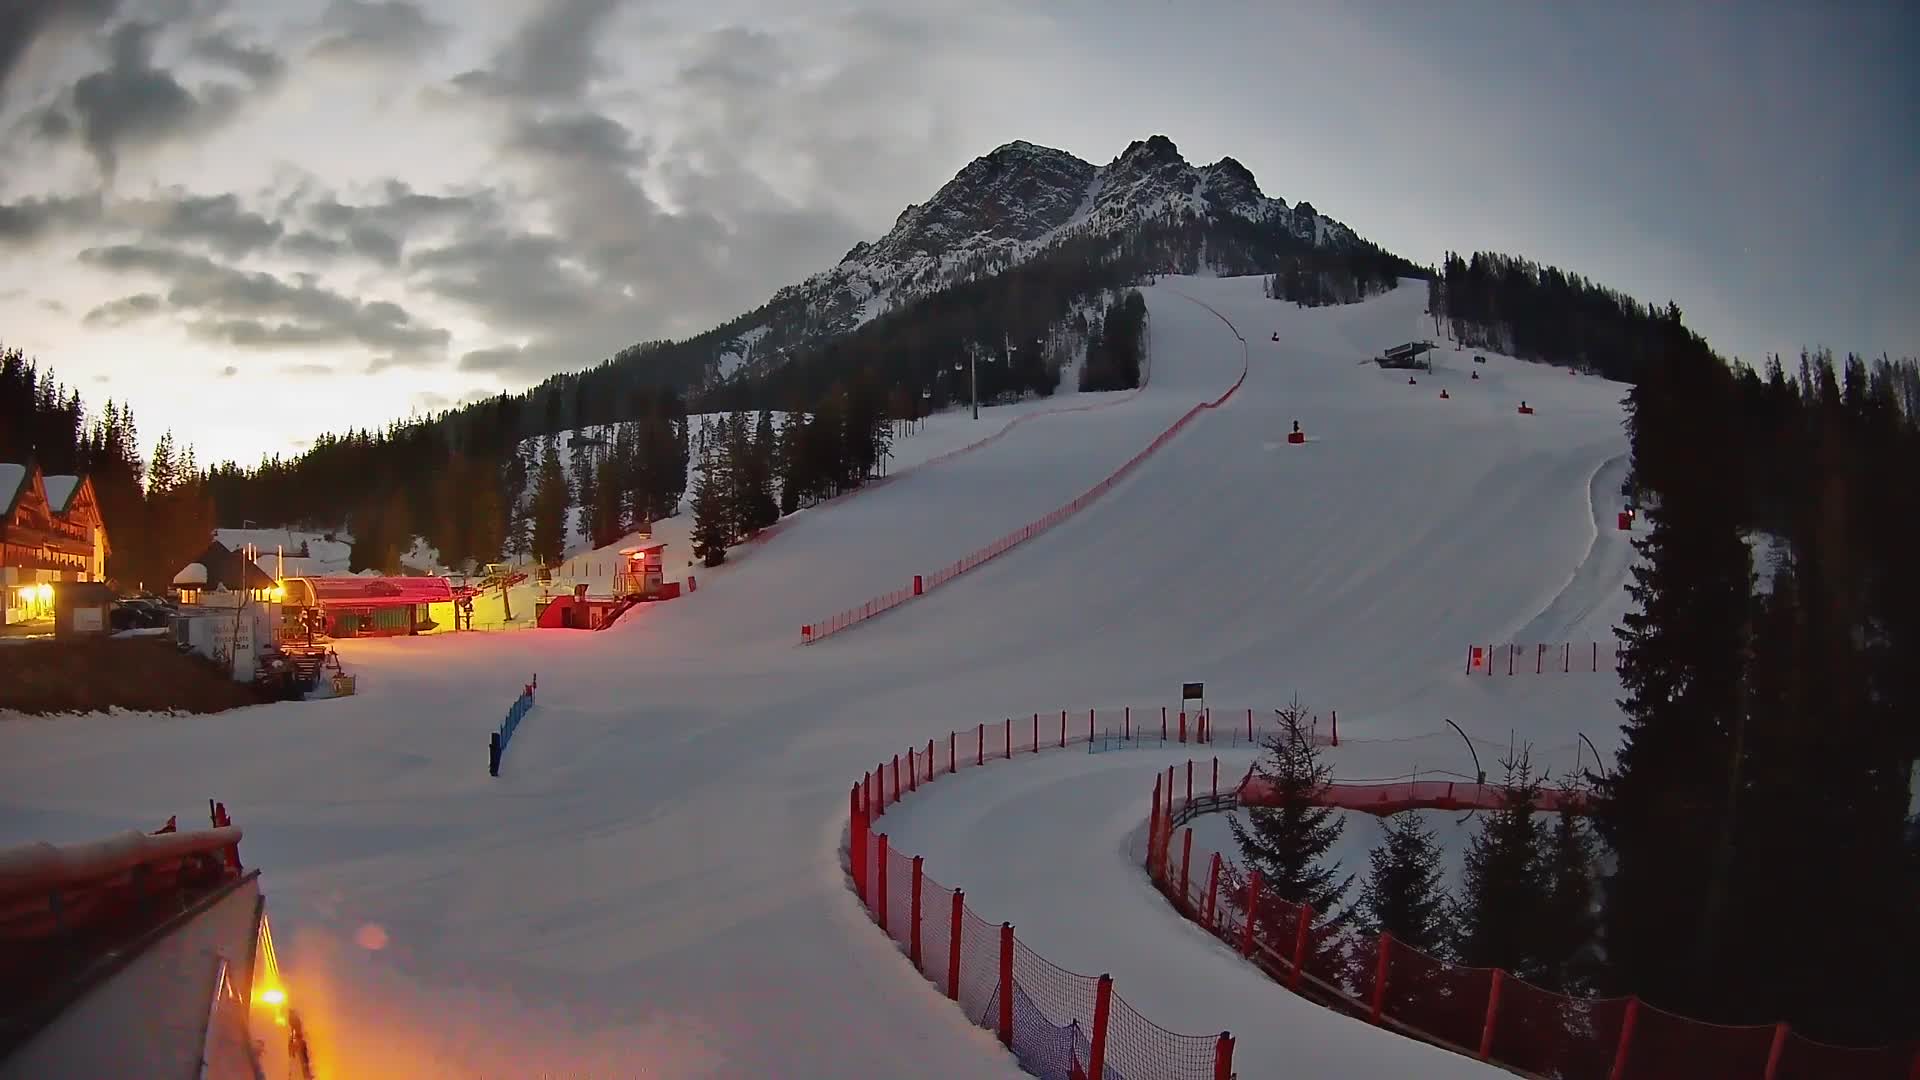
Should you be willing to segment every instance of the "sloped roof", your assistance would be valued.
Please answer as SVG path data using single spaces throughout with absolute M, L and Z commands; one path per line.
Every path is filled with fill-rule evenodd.
M 0 515 L 10 514 L 20 491 L 24 489 L 28 474 L 28 468 L 23 464 L 0 462 Z
M 271 576 L 243 558 L 241 554 L 216 541 L 210 541 L 206 549 L 193 561 L 204 566 L 207 576 L 205 583 L 208 587 L 223 586 L 232 591 L 274 587 L 275 581 Z
M 43 475 L 42 482 L 51 511 L 57 514 L 64 513 L 68 510 L 70 502 L 81 485 L 81 477 L 74 475 Z

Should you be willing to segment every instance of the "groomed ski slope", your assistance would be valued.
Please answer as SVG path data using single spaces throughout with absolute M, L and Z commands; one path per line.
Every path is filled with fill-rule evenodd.
M 0 841 L 85 839 L 222 798 L 247 830 L 246 860 L 263 868 L 282 958 L 318 1058 L 334 1075 L 1017 1076 L 1010 1058 L 919 977 L 857 908 L 838 861 L 849 784 L 875 762 L 938 733 L 1041 708 L 1170 702 L 1182 680 L 1204 679 L 1214 700 L 1339 708 L 1343 740 L 1417 735 L 1411 743 L 1344 744 L 1333 760 L 1344 777 L 1468 766 L 1435 735 L 1443 715 L 1501 746 L 1514 728 L 1543 747 L 1570 745 L 1577 730 L 1610 751 L 1612 676 L 1470 679 L 1460 671 L 1469 642 L 1600 638 L 1619 610 L 1626 537 L 1601 529 L 1623 452 L 1617 385 L 1494 357 L 1471 382 L 1467 354 L 1444 352 L 1417 388 L 1358 360 L 1422 333 L 1417 285 L 1352 308 L 1304 310 L 1262 299 L 1256 279 L 1172 279 L 1148 290 L 1155 361 L 1151 386 L 1111 407 L 1033 419 L 983 447 L 800 518 L 688 598 L 636 610 L 608 633 L 527 632 L 342 643 L 358 696 L 200 717 L 113 716 L 0 722 Z M 928 870 L 1063 967 L 1114 974 L 1120 993 L 1164 1027 L 1240 1035 L 1240 1075 L 1472 1075 L 1474 1064 L 1292 1001 L 1175 919 L 1126 862 L 1123 834 L 1143 817 L 1154 770 L 1177 754 L 1039 755 L 924 791 L 887 818 L 899 846 L 928 855 Z M 799 624 L 901 585 L 1067 502 L 1242 373 L 1241 342 L 1198 299 L 1236 323 L 1250 344 L 1246 384 L 1083 515 L 919 600 L 810 649 L 795 646 Z M 541 689 L 496 781 L 484 771 L 486 735 L 533 671 Z M 1286 421 L 1298 417 L 1315 442 L 1285 446 Z

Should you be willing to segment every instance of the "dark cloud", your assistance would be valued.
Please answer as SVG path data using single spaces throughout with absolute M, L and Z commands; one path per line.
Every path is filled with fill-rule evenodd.
M 236 40 L 229 31 L 222 29 L 197 37 L 193 42 L 190 51 L 194 56 L 232 69 L 244 75 L 256 84 L 267 84 L 278 80 L 286 68 L 285 61 L 277 54 L 263 47 L 245 44 Z
M 462 355 L 458 363 L 458 368 L 463 371 L 481 373 L 517 372 L 523 362 L 524 350 L 516 346 L 471 350 Z
M 270 348 L 355 343 L 406 357 L 443 352 L 450 336 L 446 330 L 422 325 L 400 306 L 385 300 L 361 301 L 324 287 L 310 275 L 300 274 L 290 281 L 269 273 L 232 269 L 199 255 L 166 248 L 119 245 L 84 250 L 80 261 L 103 271 L 151 274 L 169 282 L 164 301 L 171 310 L 201 314 L 188 328 L 195 336 L 245 348 Z
M 491 69 L 466 72 L 454 80 L 458 87 L 485 96 L 531 102 L 568 102 L 578 100 L 592 81 L 606 70 L 596 51 L 607 22 L 623 0 L 551 0 L 521 26 L 507 46 L 495 58 Z
M 82 321 L 85 325 L 97 327 L 118 327 L 159 313 L 163 307 L 161 297 L 153 293 L 141 293 L 114 300 L 100 305 L 87 312 Z
M 162 26 L 157 22 L 128 21 L 116 26 L 109 38 L 109 65 L 76 81 L 68 95 L 80 138 L 105 175 L 112 176 L 123 150 L 206 132 L 233 118 L 249 93 L 260 93 L 278 82 L 285 63 L 266 50 L 240 44 L 223 31 L 197 36 L 192 47 L 193 54 L 241 72 L 250 80 L 243 86 L 223 81 L 190 90 L 169 71 L 152 65 L 153 41 Z M 62 139 L 76 124 L 56 111 L 48 111 L 37 122 L 41 136 Z
M 305 214 L 321 232 L 302 233 L 289 240 L 288 248 L 298 254 L 316 257 L 352 252 L 388 266 L 396 265 L 409 238 L 417 232 L 441 225 L 474 223 L 494 218 L 499 210 L 490 192 L 438 195 L 419 193 L 401 181 L 388 180 L 377 199 L 363 204 L 345 204 L 329 194 L 308 204 Z
M 17 66 L 29 48 L 42 36 L 61 32 L 88 33 L 99 29 L 115 14 L 120 5 L 119 0 L 0 0 L 0 105 L 4 104 L 9 82 Z
M 557 237 L 489 228 L 468 235 L 453 243 L 421 251 L 407 260 L 417 285 L 429 293 L 474 307 L 495 323 L 538 332 L 596 315 L 613 297 L 606 288 L 569 263 L 570 246 Z
M 323 36 L 311 49 L 314 56 L 334 59 L 396 61 L 410 60 L 439 46 L 449 35 L 450 27 L 427 17 L 418 5 L 401 0 L 334 0 L 319 20 Z
M 135 201 L 126 205 L 125 214 L 141 227 L 147 238 L 152 239 L 203 244 L 224 255 L 238 257 L 269 248 L 281 239 L 285 227 L 241 206 L 236 195 L 230 193 L 216 196 L 199 196 L 176 192 L 165 198 Z
M 607 165 L 631 165 L 640 163 L 642 157 L 627 126 L 602 114 L 583 110 L 557 115 L 518 118 L 507 141 L 508 149 L 535 155 L 547 155 L 557 159 L 587 159 Z
M 288 235 L 281 244 L 281 250 L 292 255 L 314 259 L 329 258 L 343 254 L 346 248 L 342 242 L 316 233 L 305 231 Z
M 41 300 L 40 306 L 52 312 L 56 315 L 66 315 L 68 306 L 57 300 Z
M 24 246 L 32 244 L 54 229 L 85 224 L 98 218 L 103 204 L 97 195 L 28 198 L 12 204 L 0 203 L 0 246 Z

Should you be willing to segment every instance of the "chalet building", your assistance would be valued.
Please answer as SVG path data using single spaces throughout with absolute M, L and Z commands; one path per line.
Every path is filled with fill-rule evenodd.
M 110 545 L 91 482 L 87 477 L 67 475 L 45 476 L 35 464 L 0 463 L 0 593 L 4 594 L 4 621 L 9 624 L 52 617 L 56 584 L 64 582 L 103 582 Z

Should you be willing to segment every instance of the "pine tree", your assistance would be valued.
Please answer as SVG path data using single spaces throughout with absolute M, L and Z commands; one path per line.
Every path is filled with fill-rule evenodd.
M 1230 825 L 1246 865 L 1262 874 L 1262 893 L 1293 903 L 1310 905 L 1318 917 L 1326 919 L 1340 903 L 1353 882 L 1353 876 L 1339 877 L 1339 864 L 1322 861 L 1341 835 L 1344 822 L 1335 809 L 1314 804 L 1316 795 L 1331 780 L 1332 768 L 1322 762 L 1298 701 L 1279 711 L 1280 732 L 1263 740 L 1264 750 L 1253 772 L 1273 787 L 1273 805 L 1247 809 L 1247 825 L 1235 818 Z
M 586 537 L 589 546 L 598 547 L 601 542 L 599 538 L 605 534 L 606 528 L 601 519 L 602 507 L 599 495 L 601 480 L 599 465 L 594 454 L 590 452 L 576 454 L 574 470 L 576 499 L 579 510 L 579 532 Z
M 1541 910 L 1543 930 L 1541 949 L 1543 987 L 1573 993 L 1586 990 L 1595 961 L 1594 867 L 1596 846 L 1587 826 L 1570 799 L 1562 803 L 1551 835 L 1545 842 L 1543 856 L 1547 900 Z
M 556 565 L 564 558 L 567 535 L 568 511 L 572 500 L 563 470 L 559 462 L 555 436 L 548 435 L 544 441 L 544 448 L 538 472 L 534 479 L 531 546 L 533 556 L 544 565 Z
M 777 435 L 776 461 L 780 486 L 779 511 L 782 516 L 797 512 L 809 493 L 809 481 L 805 472 L 806 460 L 804 453 L 806 418 L 804 412 L 790 411 L 786 415 Z
M 1417 811 L 1405 810 L 1382 821 L 1382 842 L 1369 853 L 1369 872 L 1359 898 L 1358 911 L 1362 925 L 1371 932 L 1391 934 L 1395 940 L 1437 958 L 1444 958 L 1450 945 L 1449 900 L 1443 879 L 1444 869 L 1436 839 Z
M 703 458 L 695 484 L 692 510 L 694 519 L 690 537 L 693 555 L 709 568 L 721 565 L 726 559 L 727 550 L 732 538 L 726 479 L 714 453 L 710 451 Z
M 1542 915 L 1548 901 L 1548 886 L 1541 853 L 1543 833 L 1533 817 L 1541 785 L 1533 773 L 1528 753 L 1524 751 L 1502 761 L 1506 771 L 1499 808 L 1483 817 L 1465 855 L 1462 886 L 1454 917 L 1456 924 L 1456 951 L 1463 965 L 1500 968 L 1529 981 L 1540 982 L 1546 966 L 1543 957 L 1547 950 Z

